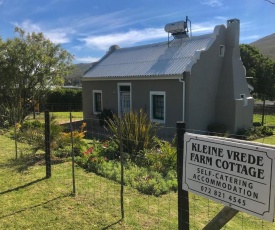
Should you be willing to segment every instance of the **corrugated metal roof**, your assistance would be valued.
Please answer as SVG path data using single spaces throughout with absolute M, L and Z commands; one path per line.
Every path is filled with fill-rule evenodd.
M 195 52 L 205 50 L 210 46 L 213 41 L 213 37 L 204 35 L 204 36 L 195 37 L 175 40 L 168 45 L 166 42 L 127 48 L 120 48 L 107 55 L 96 65 L 84 75 L 84 78 L 118 77 L 139 77 L 167 75 L 178 75 L 183 73 L 188 65 L 194 58 Z

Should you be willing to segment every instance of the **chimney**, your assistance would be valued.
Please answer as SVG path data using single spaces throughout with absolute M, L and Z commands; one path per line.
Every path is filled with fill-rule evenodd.
M 229 19 L 231 20 L 227 20 L 227 38 L 228 36 L 227 44 L 228 46 L 233 48 L 234 47 L 239 46 L 240 27 L 240 20 L 238 19 Z

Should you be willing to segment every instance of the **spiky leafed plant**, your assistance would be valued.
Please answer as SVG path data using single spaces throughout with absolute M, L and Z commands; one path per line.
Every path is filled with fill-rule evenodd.
M 113 120 L 108 120 L 108 126 L 113 135 L 115 142 L 119 145 L 120 141 L 119 141 L 121 135 L 123 145 L 123 151 L 129 153 L 133 157 L 139 153 L 142 149 L 151 148 L 154 144 L 154 138 L 156 135 L 157 129 L 157 125 L 149 120 L 147 114 L 142 111 L 142 109 L 138 112 L 131 111 L 125 114 L 122 118 L 117 117 L 119 116 L 114 115 Z

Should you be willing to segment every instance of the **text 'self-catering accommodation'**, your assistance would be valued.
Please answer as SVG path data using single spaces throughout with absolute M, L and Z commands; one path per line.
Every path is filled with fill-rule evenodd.
M 175 127 L 177 121 L 186 121 L 186 129 L 206 130 L 209 124 L 224 124 L 230 132 L 236 132 L 238 129 L 252 127 L 253 99 L 250 95 L 246 79 L 245 69 L 240 58 L 239 40 L 240 28 L 240 21 L 237 19 L 227 20 L 227 26 L 221 25 L 216 26 L 212 34 L 190 37 L 186 36 L 186 21 L 182 25 L 182 31 L 173 30 L 173 24 L 170 24 L 171 32 L 174 36 L 174 40 L 154 44 L 125 48 L 120 48 L 116 45 L 111 46 L 109 50 L 96 65 L 83 76 L 83 110 L 85 119 L 93 118 L 105 108 L 113 110 L 117 114 L 135 110 L 143 109 L 152 121 L 160 123 L 168 127 Z

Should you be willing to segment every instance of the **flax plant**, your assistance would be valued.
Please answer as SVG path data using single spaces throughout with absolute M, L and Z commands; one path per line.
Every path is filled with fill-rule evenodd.
M 139 112 L 131 111 L 128 113 L 124 114 L 122 118 L 117 117 L 119 116 L 114 115 L 113 120 L 107 121 L 109 129 L 113 133 L 113 137 L 118 146 L 120 142 L 119 138 L 120 136 L 119 130 L 121 134 L 123 145 L 123 151 L 129 153 L 133 159 L 137 155 L 143 150 L 154 146 L 154 138 L 156 135 L 158 129 L 157 124 L 151 122 L 148 118 L 147 114 L 142 111 L 142 108 Z M 118 127 L 120 123 L 120 128 Z

